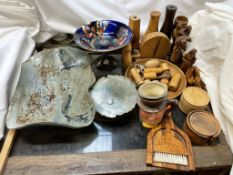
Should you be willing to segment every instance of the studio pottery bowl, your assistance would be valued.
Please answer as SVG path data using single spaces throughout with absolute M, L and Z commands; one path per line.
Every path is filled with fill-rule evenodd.
M 98 80 L 96 84 L 94 86 L 91 92 L 91 96 L 93 99 L 95 103 L 96 111 L 102 115 L 103 116 L 110 118 L 114 118 L 118 116 L 120 116 L 131 111 L 135 106 L 137 102 L 138 97 L 136 88 L 133 82 L 127 78 L 123 76 L 111 75 L 106 76 L 108 77 L 104 77 Z
M 125 46 L 131 41 L 132 37 L 132 33 L 129 27 L 126 25 L 120 22 L 111 20 L 101 20 L 99 21 L 94 21 L 89 23 L 91 24 L 84 25 L 80 28 L 75 31 L 74 38 L 76 44 L 80 47 L 86 50 L 98 52 L 106 52 L 116 50 L 121 48 Z
M 167 86 L 162 83 L 158 82 L 149 82 L 151 83 L 146 83 L 141 85 L 138 90 L 138 93 L 140 97 L 150 100 L 157 100 L 165 97 L 168 93 L 168 91 Z

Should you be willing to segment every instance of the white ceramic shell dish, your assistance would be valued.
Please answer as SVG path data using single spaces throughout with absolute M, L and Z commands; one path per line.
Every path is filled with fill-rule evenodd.
M 96 84 L 94 86 L 91 92 L 91 96 L 93 99 L 95 103 L 96 111 L 102 115 L 103 116 L 110 118 L 114 118 L 118 116 L 120 116 L 131 111 L 135 106 L 137 102 L 138 94 L 135 86 L 133 82 L 127 78 L 123 76 L 113 75 L 109 75 L 106 77 L 104 77 L 98 80 Z

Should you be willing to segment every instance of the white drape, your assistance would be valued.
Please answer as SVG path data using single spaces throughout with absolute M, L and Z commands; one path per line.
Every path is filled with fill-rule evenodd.
M 160 10 L 162 14 L 160 22 L 160 27 L 164 17 L 165 8 L 167 4 L 175 4 L 178 8 L 177 15 L 185 15 L 189 17 L 193 15 L 190 19 L 190 22 L 193 27 L 191 34 L 193 42 L 192 43 L 193 47 L 197 48 L 197 64 L 201 69 L 201 75 L 207 87 L 213 107 L 214 113 L 219 120 L 227 140 L 233 151 L 233 60 L 233 4 L 232 0 L 223 1 L 219 0 L 216 5 L 213 0 L 205 6 L 206 0 L 190 0 L 186 1 L 180 0 L 117 0 L 90 0 L 86 1 L 80 0 L 0 0 L 0 93 L 0 138 L 2 138 L 7 110 L 9 104 L 9 100 L 13 93 L 19 77 L 21 64 L 30 57 L 36 42 L 41 42 L 45 41 L 59 32 L 73 33 L 77 27 L 92 20 L 103 19 L 113 19 L 128 23 L 128 19 L 130 15 L 138 15 L 141 19 L 141 33 L 144 33 L 146 27 L 149 19 L 149 12 L 152 10 Z M 204 9 L 200 11 L 197 10 Z

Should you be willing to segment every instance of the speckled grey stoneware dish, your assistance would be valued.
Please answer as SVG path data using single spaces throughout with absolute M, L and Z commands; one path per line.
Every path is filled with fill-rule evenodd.
M 90 67 L 91 57 L 86 53 L 78 49 L 67 47 L 62 47 L 54 49 L 42 51 L 32 57 L 22 65 L 22 69 L 19 81 L 14 95 L 11 101 L 6 122 L 8 128 L 19 128 L 31 125 L 46 124 L 68 126 L 66 127 L 81 128 L 90 125 L 94 119 L 95 111 L 94 103 L 89 94 L 89 89 L 95 81 L 95 77 Z
M 91 95 L 95 103 L 96 109 L 96 111 L 102 115 L 103 116 L 109 118 L 115 118 L 131 111 L 135 106 L 137 102 L 138 94 L 134 83 L 129 79 L 123 76 L 113 75 L 108 75 L 107 77 L 103 77 L 96 82 L 98 83 L 96 83 L 91 91 Z

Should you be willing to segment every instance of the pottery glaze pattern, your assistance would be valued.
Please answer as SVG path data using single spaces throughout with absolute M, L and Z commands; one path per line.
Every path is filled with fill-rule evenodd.
M 41 124 L 62 125 L 64 126 L 78 128 L 87 126 L 91 124 L 94 118 L 95 112 L 94 103 L 89 94 L 88 90 L 95 81 L 95 77 L 90 67 L 91 58 L 84 52 L 78 49 L 67 47 L 63 47 L 55 49 L 42 51 L 32 57 L 22 65 L 22 69 L 19 81 L 14 95 L 11 101 L 6 122 L 8 128 L 19 128 L 31 125 Z
M 132 33 L 129 27 L 124 24 L 117 21 L 109 20 L 103 20 L 99 21 L 94 21 L 89 24 L 85 25 L 84 24 L 81 28 L 77 29 L 74 35 L 74 39 L 77 45 L 82 48 L 90 51 L 103 52 L 111 51 L 119 49 L 123 47 L 129 43 L 131 41 L 132 37 Z
M 115 118 L 131 111 L 135 106 L 137 102 L 138 94 L 137 96 L 137 91 L 135 85 L 127 78 L 123 76 L 111 75 L 110 75 L 106 77 L 103 77 L 97 81 L 97 82 L 94 86 L 91 92 L 91 95 L 95 103 L 96 109 L 96 111 L 100 113 L 103 116 L 110 118 Z

